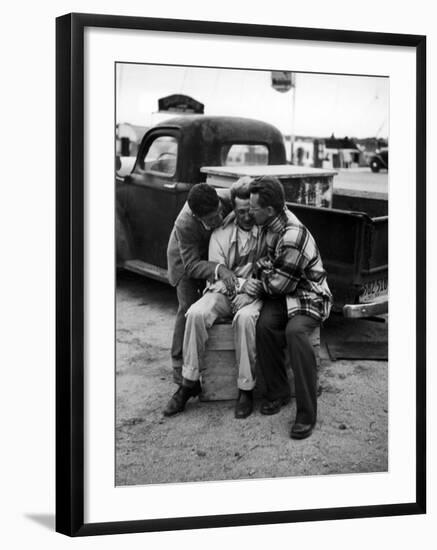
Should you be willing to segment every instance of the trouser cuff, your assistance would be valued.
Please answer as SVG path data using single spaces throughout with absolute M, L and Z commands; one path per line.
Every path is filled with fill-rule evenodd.
M 199 369 L 184 365 L 182 369 L 182 375 L 184 379 L 187 379 L 191 381 L 197 381 L 200 377 Z
M 255 387 L 256 384 L 255 383 L 251 384 L 243 383 L 238 383 L 238 389 L 245 391 L 253 391 Z

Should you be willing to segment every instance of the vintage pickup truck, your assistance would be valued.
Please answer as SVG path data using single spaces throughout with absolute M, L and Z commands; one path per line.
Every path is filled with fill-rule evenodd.
M 163 281 L 167 281 L 166 248 L 173 224 L 186 199 L 190 187 L 195 183 L 206 181 L 219 187 L 229 186 L 233 178 L 244 173 L 255 175 L 266 173 L 275 174 L 284 184 L 288 206 L 311 231 L 320 249 L 334 298 L 334 309 L 349 317 L 370 317 L 388 312 L 388 228 L 387 201 L 333 193 L 333 178 L 336 172 L 287 165 L 283 136 L 274 126 L 256 120 L 233 117 L 212 117 L 201 115 L 183 115 L 159 124 L 147 131 L 143 138 L 131 173 L 124 177 L 116 177 L 116 234 L 117 266 Z

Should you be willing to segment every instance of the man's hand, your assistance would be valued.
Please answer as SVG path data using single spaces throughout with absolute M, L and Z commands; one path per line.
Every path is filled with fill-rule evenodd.
M 256 297 L 260 296 L 261 293 L 263 289 L 263 285 L 262 285 L 261 281 L 260 281 L 256 279 L 248 279 L 245 283 L 243 288 L 244 292 L 248 294 L 249 296 Z
M 242 294 L 237 294 L 235 298 L 233 299 L 231 303 L 232 303 L 231 307 L 234 314 L 240 309 L 245 306 L 251 303 L 255 300 L 255 298 L 245 293 L 240 293 Z
M 256 263 L 257 267 L 262 270 L 267 270 L 272 269 L 273 265 L 271 261 L 268 257 L 266 257 L 259 259 Z
M 234 272 L 223 265 L 220 265 L 218 269 L 218 275 L 219 279 L 223 281 L 228 291 L 234 292 L 237 284 L 238 280 Z

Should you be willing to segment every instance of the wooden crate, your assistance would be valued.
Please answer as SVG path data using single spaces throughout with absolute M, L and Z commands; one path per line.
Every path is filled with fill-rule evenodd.
M 233 328 L 230 323 L 220 323 L 214 324 L 208 332 L 209 336 L 204 356 L 202 360 L 201 374 L 202 380 L 202 393 L 200 397 L 201 401 L 227 400 L 236 399 L 238 395 L 237 379 L 238 373 L 236 364 Z
M 204 356 L 201 363 L 202 393 L 200 397 L 201 401 L 230 400 L 235 400 L 238 396 L 238 391 L 237 382 L 238 372 L 236 364 L 233 330 L 231 323 L 218 323 L 213 325 L 209 331 L 209 337 Z M 320 365 L 320 328 L 318 328 L 312 333 L 311 338 L 316 356 L 318 369 Z M 256 373 L 257 381 L 256 394 L 262 394 L 265 386 L 261 373 L 257 365 Z M 294 382 L 292 370 L 286 352 L 286 360 L 287 374 L 289 379 L 291 394 L 294 395 Z

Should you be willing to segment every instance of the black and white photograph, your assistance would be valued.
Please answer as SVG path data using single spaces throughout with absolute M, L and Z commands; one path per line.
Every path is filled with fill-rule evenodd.
M 8 3 L 3 11 L 2 104 L 3 135 L 2 286 L 2 546 L 8 549 L 81 550 L 147 550 L 265 550 L 276 546 L 308 550 L 429 549 L 437 534 L 437 477 L 428 473 L 437 459 L 436 402 L 432 397 L 437 384 L 433 282 L 437 276 L 435 248 L 437 192 L 435 104 L 437 77 L 437 32 L 431 2 L 419 0 L 404 10 L 393 0 L 354 4 L 345 0 L 314 0 L 310 3 L 176 0 L 162 2 L 75 0 L 39 3 Z
M 388 304 L 389 157 L 390 133 L 389 106 L 390 78 L 383 76 L 251 69 L 116 62 L 114 68 L 115 218 L 116 278 L 115 301 L 115 486 L 122 486 L 376 473 L 389 471 L 388 331 L 390 318 Z

